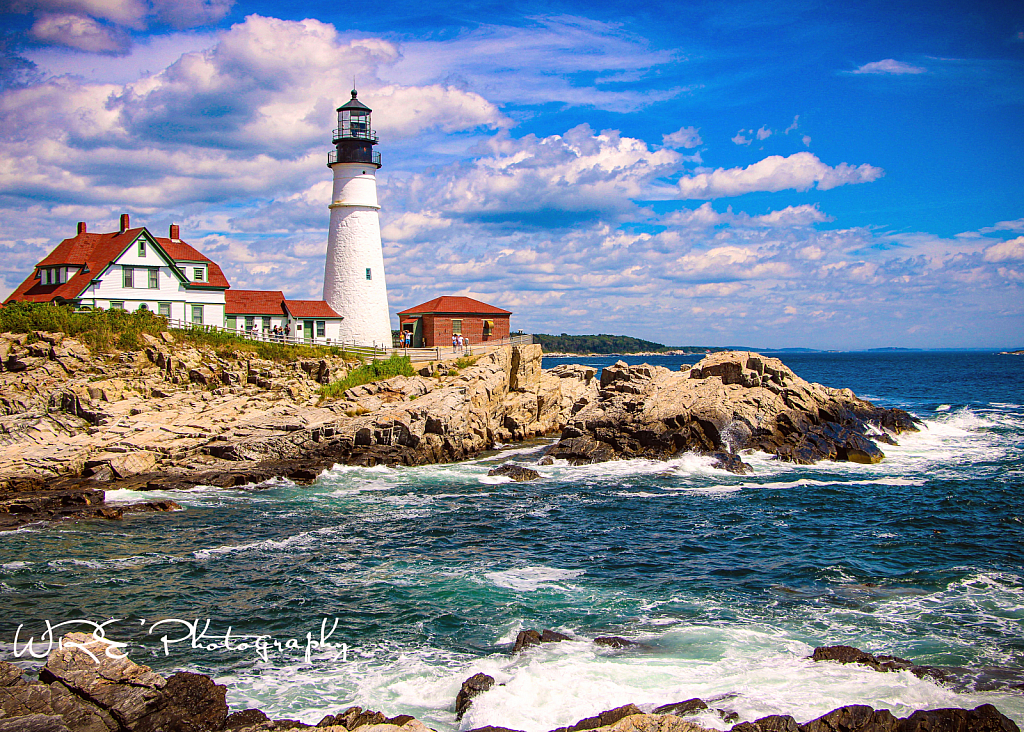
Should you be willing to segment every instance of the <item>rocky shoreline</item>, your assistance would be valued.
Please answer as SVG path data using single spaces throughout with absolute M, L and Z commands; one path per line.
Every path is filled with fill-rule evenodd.
M 176 344 L 171 333 L 153 339 L 143 351 L 94 356 L 76 340 L 40 331 L 32 341 L 25 335 L 0 334 L 0 446 L 0 531 L 33 522 L 77 518 L 120 518 L 127 512 L 176 510 L 171 500 L 112 507 L 104 504 L 104 490 L 181 490 L 201 485 L 223 487 L 256 484 L 279 476 L 307 484 L 334 465 L 416 465 L 461 461 L 500 444 L 560 433 L 542 464 L 559 459 L 580 463 L 629 458 L 667 459 L 688 451 L 712 455 L 716 466 L 738 473 L 750 472 L 741 453 L 757 449 L 789 462 L 810 463 L 825 459 L 875 463 L 884 457 L 879 444 L 894 444 L 899 433 L 916 430 L 914 418 L 899 409 L 881 409 L 844 389 L 833 389 L 802 380 L 777 359 L 746 352 L 719 352 L 682 371 L 619 362 L 603 370 L 599 381 L 594 368 L 568 363 L 543 371 L 540 345 L 505 346 L 459 368 L 453 363 L 417 363 L 419 374 L 351 387 L 340 399 L 321 400 L 320 386 L 345 375 L 352 364 L 336 359 L 274 363 L 243 354 L 227 356 Z M 516 480 L 539 476 L 519 471 Z
M 689 451 L 713 456 L 717 466 L 740 474 L 752 470 L 740 458 L 744 450 L 760 449 L 780 460 L 801 463 L 831 460 L 873 463 L 884 458 L 879 444 L 893 444 L 898 433 L 915 430 L 913 418 L 899 410 L 883 410 L 845 390 L 805 382 L 777 359 L 738 350 L 716 353 L 681 371 L 616 362 L 596 379 L 596 369 L 573 363 L 543 371 L 540 345 L 507 346 L 479 357 L 460 372 L 454 363 L 418 363 L 419 374 L 352 387 L 341 398 L 322 401 L 320 386 L 345 375 L 351 364 L 337 358 L 279 364 L 244 354 L 234 358 L 176 344 L 171 334 L 149 339 L 144 351 L 94 356 L 78 342 L 59 334 L 37 333 L 33 342 L 24 335 L 0 334 L 0 439 L 5 453 L 0 465 L 0 531 L 33 522 L 77 518 L 122 518 L 127 512 L 176 510 L 174 502 L 159 501 L 115 507 L 103 505 L 104 489 L 185 489 L 199 485 L 238 486 L 283 477 L 306 484 L 334 465 L 417 465 L 465 461 L 493 445 L 561 433 L 542 464 L 561 459 L 574 464 L 633 458 L 665 460 Z M 515 473 L 516 480 L 540 477 L 526 467 Z
M 70 632 L 49 655 L 37 681 L 26 679 L 21 668 L 0 660 L 0 732 L 256 732 L 314 728 L 293 718 L 272 720 L 261 709 L 230 710 L 226 702 L 227 688 L 202 673 L 180 672 L 164 677 L 132 661 L 105 638 Z M 726 723 L 734 722 L 731 732 L 1020 732 L 1016 724 L 988 703 L 971 710 L 954 708 L 920 711 L 899 719 L 887 710 L 861 705 L 843 706 L 801 725 L 790 715 L 774 715 L 741 722 L 735 713 L 712 706 L 728 699 L 715 700 L 691 699 L 665 703 L 646 710 L 632 703 L 607 710 L 551 732 L 708 732 L 695 715 L 713 714 Z M 339 713 L 324 715 L 314 729 L 328 732 L 431 732 L 430 728 L 409 715 L 388 716 L 381 712 L 351 707 Z M 809 659 L 818 662 L 858 663 L 882 672 L 921 669 L 905 659 L 872 655 L 847 646 L 818 647 Z M 461 719 L 474 700 L 494 686 L 494 678 L 480 672 L 467 679 L 453 704 L 453 719 Z M 521 653 L 537 643 L 568 641 L 569 637 L 548 630 L 521 632 L 512 653 Z M 625 639 L 612 637 L 594 641 L 614 647 L 640 646 Z M 521 732 L 512 728 L 488 726 L 470 732 Z

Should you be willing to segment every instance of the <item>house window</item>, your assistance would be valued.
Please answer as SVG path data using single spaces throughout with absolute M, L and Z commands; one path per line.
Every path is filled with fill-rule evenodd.
M 192 305 L 192 323 L 197 324 L 203 324 L 203 307 L 200 303 L 200 305 Z
M 123 288 L 133 288 L 134 275 L 134 271 L 132 267 L 123 266 Z
M 205 269 L 201 267 L 194 267 L 193 270 L 193 280 L 197 282 L 205 282 Z
M 124 301 L 110 301 L 110 310 L 124 310 Z
M 372 277 L 372 273 L 371 268 L 366 268 L 366 279 L 371 281 Z
M 452 334 L 462 334 L 462 319 L 457 320 L 452 320 Z
M 159 289 L 159 268 L 150 268 L 148 276 L 148 287 L 151 289 Z
M 158 304 L 158 314 L 169 319 L 171 316 L 171 304 L 168 302 L 162 302 Z
M 43 268 L 40 272 L 41 284 L 44 285 L 48 285 L 49 281 L 48 274 L 49 270 Z
M 493 333 L 493 325 L 494 325 L 492 320 L 484 320 L 483 327 L 483 335 L 488 336 Z
M 316 335 L 319 339 L 325 336 L 325 325 L 326 325 L 325 321 L 316 321 Z
M 146 257 L 146 242 L 144 238 L 140 238 L 138 241 L 138 257 Z
M 255 316 L 245 316 L 245 330 L 250 331 L 253 329 L 255 321 Z
M 262 319 L 262 330 L 265 332 L 269 332 L 271 325 L 271 318 L 265 315 Z

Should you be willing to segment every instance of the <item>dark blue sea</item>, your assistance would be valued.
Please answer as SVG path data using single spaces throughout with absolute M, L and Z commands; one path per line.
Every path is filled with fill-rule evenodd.
M 863 703 L 904 715 L 915 709 L 992 704 L 1024 726 L 1024 692 L 963 688 L 912 676 L 806 660 L 814 646 L 843 643 L 932 665 L 961 667 L 982 677 L 1024 678 L 1024 358 L 977 352 L 787 354 L 781 358 L 801 376 L 915 413 L 924 429 L 886 447 L 883 463 L 794 466 L 752 454 L 755 475 L 739 476 L 711 468 L 708 460 L 692 454 L 667 462 L 626 461 L 586 466 L 538 466 L 542 480 L 514 485 L 486 474 L 505 460 L 533 466 L 552 440 L 510 445 L 462 464 L 393 469 L 337 467 L 308 487 L 282 480 L 252 487 L 152 494 L 113 492 L 116 502 L 172 497 L 186 510 L 64 525 L 30 527 L 0 536 L 0 655 L 38 669 L 24 642 L 33 635 L 37 655 L 46 622 L 102 622 L 108 639 L 124 643 L 131 658 L 163 672 L 195 669 L 229 685 L 229 704 L 314 723 L 353 704 L 417 717 L 442 732 L 492 724 L 541 732 L 628 702 L 648 707 L 700 696 L 749 720 L 771 713 L 792 713 L 801 723 L 843 704 Z M 456 722 L 452 706 L 462 680 L 479 670 L 493 675 L 501 685 L 477 698 L 463 722 Z M 523 628 L 552 628 L 578 640 L 539 646 L 513 658 L 510 644 Z M 641 641 L 648 647 L 625 651 L 597 647 L 588 640 L 609 633 Z M 697 357 L 627 358 L 677 368 Z M 606 365 L 616 359 L 546 359 L 546 367 L 569 361 Z M 700 723 L 725 730 L 719 718 L 707 715 Z

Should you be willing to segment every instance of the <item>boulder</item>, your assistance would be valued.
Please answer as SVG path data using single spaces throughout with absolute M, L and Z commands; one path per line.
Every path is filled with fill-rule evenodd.
M 671 714 L 679 716 L 708 709 L 708 705 L 702 700 L 698 698 L 693 698 L 688 700 L 664 705 L 657 707 L 652 711 L 656 714 Z
M 478 672 L 464 681 L 457 696 L 455 705 L 456 719 L 460 721 L 470 706 L 473 698 L 489 690 L 494 686 L 495 680 L 492 676 Z
M 612 725 L 628 717 L 635 715 L 645 715 L 642 711 L 632 703 L 602 712 L 595 716 L 583 719 L 571 726 L 559 728 L 551 732 L 582 732 L 586 730 L 594 730 Z
M 488 476 L 505 476 L 510 478 L 516 482 L 523 482 L 537 479 L 541 476 L 537 471 L 521 466 L 510 463 L 507 463 L 488 471 Z
M 617 636 L 603 636 L 595 638 L 593 642 L 598 645 L 614 648 L 619 648 L 634 647 L 642 645 L 642 644 Z

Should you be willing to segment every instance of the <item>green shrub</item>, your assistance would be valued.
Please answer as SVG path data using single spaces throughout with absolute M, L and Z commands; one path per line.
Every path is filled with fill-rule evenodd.
M 43 303 L 12 302 L 0 308 L 0 332 L 27 333 L 38 331 L 62 332 L 81 341 L 94 352 L 108 352 L 114 349 L 125 350 L 136 350 L 142 346 L 141 334 L 146 333 L 155 337 L 168 329 L 167 319 L 148 310 L 137 310 L 133 312 L 122 310 L 83 309 L 75 310 L 72 306 Z M 174 330 L 176 340 L 193 345 L 209 347 L 222 357 L 248 353 L 263 359 L 286 363 L 298 359 L 316 359 L 328 356 L 354 358 L 341 347 L 313 345 L 294 345 L 275 342 L 254 341 L 235 334 L 196 325 L 183 330 Z
M 327 384 L 321 387 L 320 392 L 321 400 L 340 398 L 346 390 L 355 386 L 398 376 L 411 376 L 415 374 L 409 357 L 393 354 L 388 360 L 365 363 L 356 368 L 352 369 L 344 379 Z

